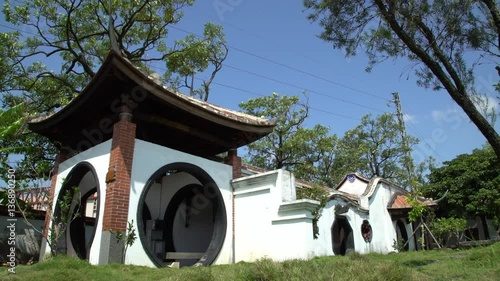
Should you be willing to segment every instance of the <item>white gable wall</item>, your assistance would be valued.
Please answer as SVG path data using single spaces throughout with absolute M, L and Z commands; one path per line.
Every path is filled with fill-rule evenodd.
M 387 205 L 389 202 L 393 193 L 387 183 L 379 182 L 370 200 L 370 208 L 369 221 L 372 228 L 372 239 L 371 243 L 365 243 L 364 252 L 374 252 L 387 253 L 395 250 L 392 247 L 393 242 L 396 238 L 396 233 L 392 223 L 391 217 L 387 209 Z M 361 222 L 359 225 L 359 232 L 361 227 Z
M 387 205 L 395 191 L 384 182 L 378 181 L 374 191 L 370 198 L 361 195 L 362 204 L 368 210 L 363 210 L 352 203 L 348 203 L 345 199 L 336 198 L 328 202 L 322 211 L 322 216 L 318 223 L 320 233 L 316 248 L 320 250 L 316 255 L 333 255 L 333 246 L 331 229 L 336 217 L 335 206 L 344 206 L 348 205 L 349 209 L 343 214 L 339 214 L 346 218 L 352 228 L 355 251 L 359 253 L 365 253 L 374 252 L 387 253 L 395 250 L 392 247 L 394 239 L 396 239 L 396 232 L 390 215 L 387 209 Z M 367 183 L 357 179 L 354 183 L 346 182 L 338 189 L 353 194 L 353 192 L 363 194 L 367 187 Z M 361 227 L 364 219 L 368 220 L 372 228 L 372 239 L 370 243 L 365 242 L 362 236 Z
M 356 177 L 356 180 L 352 182 L 345 180 L 342 185 L 337 189 L 340 191 L 351 194 L 356 195 L 362 195 L 365 191 L 368 183 Z

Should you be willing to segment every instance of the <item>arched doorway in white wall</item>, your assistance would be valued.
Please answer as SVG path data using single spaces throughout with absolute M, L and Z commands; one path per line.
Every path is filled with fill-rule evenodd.
M 401 220 L 403 219 L 397 219 L 396 222 L 395 228 L 397 240 L 397 245 L 399 245 L 404 246 L 402 250 L 407 251 L 409 250 L 408 235 L 405 225 L 405 223 Z
M 169 265 L 177 261 L 180 266 L 209 265 L 213 263 L 221 249 L 224 241 L 227 227 L 226 212 L 222 196 L 214 180 L 204 170 L 197 166 L 189 163 L 173 163 L 165 166 L 156 171 L 150 178 L 146 184 L 139 203 L 138 222 L 140 240 L 147 254 L 156 265 L 160 267 Z
M 56 203 L 52 225 L 52 231 L 60 231 L 55 229 L 62 225 L 66 225 L 65 231 L 60 236 L 57 242 L 57 252 L 88 260 L 90 251 L 97 227 L 97 221 L 99 214 L 99 197 L 100 193 L 99 182 L 95 170 L 91 164 L 87 162 L 80 162 L 69 173 L 62 185 Z
M 335 255 L 345 255 L 347 252 L 354 251 L 355 247 L 352 229 L 346 217 L 337 215 L 333 223 L 331 230 L 333 251 Z

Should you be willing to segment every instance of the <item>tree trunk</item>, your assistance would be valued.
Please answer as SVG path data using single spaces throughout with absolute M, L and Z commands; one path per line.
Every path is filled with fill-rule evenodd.
M 477 127 L 492 147 L 498 159 L 500 160 L 500 137 L 493 127 L 486 119 L 477 109 L 470 99 L 466 94 L 461 94 L 454 92 L 448 92 L 453 99 L 464 111 L 470 119 Z
M 413 18 L 407 11 L 399 10 L 398 12 L 402 13 L 409 19 L 413 20 L 423 36 L 427 39 L 429 45 L 424 48 L 409 34 L 405 30 L 398 22 L 392 6 L 386 6 L 385 2 L 380 0 L 374 0 L 375 3 L 384 18 L 399 38 L 409 49 L 413 53 L 425 64 L 442 84 L 452 98 L 464 111 L 491 145 L 498 159 L 500 159 L 500 137 L 493 127 L 477 109 L 467 93 L 466 88 L 457 71 L 438 44 L 432 30 L 422 20 Z M 430 55 L 431 50 L 434 55 Z

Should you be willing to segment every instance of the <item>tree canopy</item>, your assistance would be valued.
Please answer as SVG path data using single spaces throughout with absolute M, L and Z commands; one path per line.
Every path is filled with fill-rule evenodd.
M 276 126 L 273 132 L 260 140 L 248 145 L 248 150 L 247 161 L 251 164 L 269 170 L 285 168 L 292 171 L 296 171 L 299 166 L 309 167 L 318 161 L 318 159 L 323 152 L 328 151 L 331 139 L 328 135 L 330 129 L 321 125 L 317 125 L 312 128 L 306 128 L 304 123 L 309 115 L 309 106 L 306 102 L 302 102 L 298 96 L 287 96 L 274 93 L 271 96 L 256 98 L 240 104 L 240 108 L 246 113 L 271 119 L 276 120 Z
M 489 142 L 499 159 L 500 157 L 500 137 L 488 119 L 494 119 L 498 113 L 489 111 L 485 107 L 477 109 L 475 101 L 484 99 L 484 93 L 478 92 L 474 79 L 476 66 L 483 64 L 491 65 L 491 72 L 499 68 L 500 48 L 500 15 L 498 3 L 490 0 L 450 0 L 428 1 L 415 0 L 405 1 L 380 0 L 360 1 L 325 0 L 303 0 L 304 5 L 310 12 L 308 19 L 318 22 L 323 29 L 320 38 L 332 44 L 334 48 L 345 49 L 347 56 L 356 55 L 358 51 L 364 50 L 370 59 L 367 70 L 371 70 L 374 65 L 390 58 L 398 59 L 404 58 L 410 61 L 418 79 L 418 85 L 436 90 L 444 89 L 463 110 Z
M 405 187 L 410 184 L 408 174 L 405 168 L 407 159 L 406 155 L 413 145 L 417 144 L 418 140 L 411 136 L 407 137 L 408 147 L 404 147 L 401 137 L 401 128 L 394 115 L 390 113 L 386 113 L 374 117 L 370 115 L 363 116 L 360 124 L 354 128 L 346 132 L 343 138 L 340 139 L 337 148 L 337 161 L 336 177 L 339 181 L 346 173 L 353 172 L 358 172 L 369 178 L 376 176 L 382 177 L 400 184 Z
M 194 4 L 194 0 L 126 1 L 79 0 L 61 1 L 37 1 L 5 1 L 3 11 L 6 21 L 14 27 L 13 31 L 0 33 L 1 44 L 0 49 L 0 78 L 1 108 L 7 109 L 24 103 L 24 116 L 47 114 L 68 103 L 77 96 L 92 78 L 112 47 L 111 42 L 121 54 L 147 74 L 166 72 L 163 76 L 163 83 L 169 83 L 175 88 L 186 86 L 192 96 L 208 99 L 210 85 L 227 55 L 222 27 L 209 23 L 205 24 L 203 36 L 188 35 L 185 39 L 169 38 L 169 28 L 182 20 L 183 9 Z M 56 150 L 45 138 L 29 132 L 24 125 L 22 132 L 14 138 L 4 138 L 0 140 L 2 147 L 30 147 L 34 149 L 22 151 L 17 173 L 28 175 L 28 164 L 46 167 L 37 171 L 48 175 Z M 194 75 L 208 70 L 209 79 L 195 82 Z M 9 152 L 2 151 L 4 160 Z M 179 81 L 187 82 L 182 85 Z
M 410 187 L 410 180 L 423 180 L 422 173 L 427 163 L 418 163 L 417 168 L 413 172 L 417 177 L 410 179 L 407 169 L 407 154 L 418 141 L 415 137 L 408 137 L 408 146 L 403 145 L 400 125 L 393 114 L 389 113 L 376 116 L 365 115 L 358 126 L 346 132 L 342 139 L 330 133 L 330 129 L 321 125 L 307 127 L 306 122 L 309 116 L 309 107 L 307 102 L 302 102 L 298 96 L 283 96 L 275 93 L 271 96 L 253 99 L 239 105 L 245 112 L 258 116 L 266 117 L 277 121 L 275 130 L 267 136 L 253 143 L 248 145 L 247 161 L 252 165 L 269 170 L 282 168 L 293 172 L 297 178 L 319 185 L 331 187 L 335 187 L 347 173 L 358 172 L 367 177 L 381 176 L 405 187 Z
M 483 216 L 495 220 L 498 226 L 500 223 L 500 163 L 495 154 L 490 146 L 486 146 L 480 149 L 476 149 L 470 154 L 462 154 L 450 161 L 444 162 L 442 167 L 436 168 L 431 168 L 431 172 L 429 176 L 429 184 L 422 187 L 425 197 L 441 198 L 448 189 L 447 195 L 440 202 L 438 206 L 438 215 L 445 217 L 470 218 L 477 216 Z

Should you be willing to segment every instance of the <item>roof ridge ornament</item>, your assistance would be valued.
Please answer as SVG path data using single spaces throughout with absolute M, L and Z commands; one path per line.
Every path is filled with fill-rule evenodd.
M 116 34 L 114 26 L 114 21 L 112 15 L 112 0 L 110 0 L 109 3 L 109 15 L 108 28 L 110 40 L 111 50 L 115 52 L 119 55 L 122 56 L 122 54 L 119 48 L 117 41 Z

